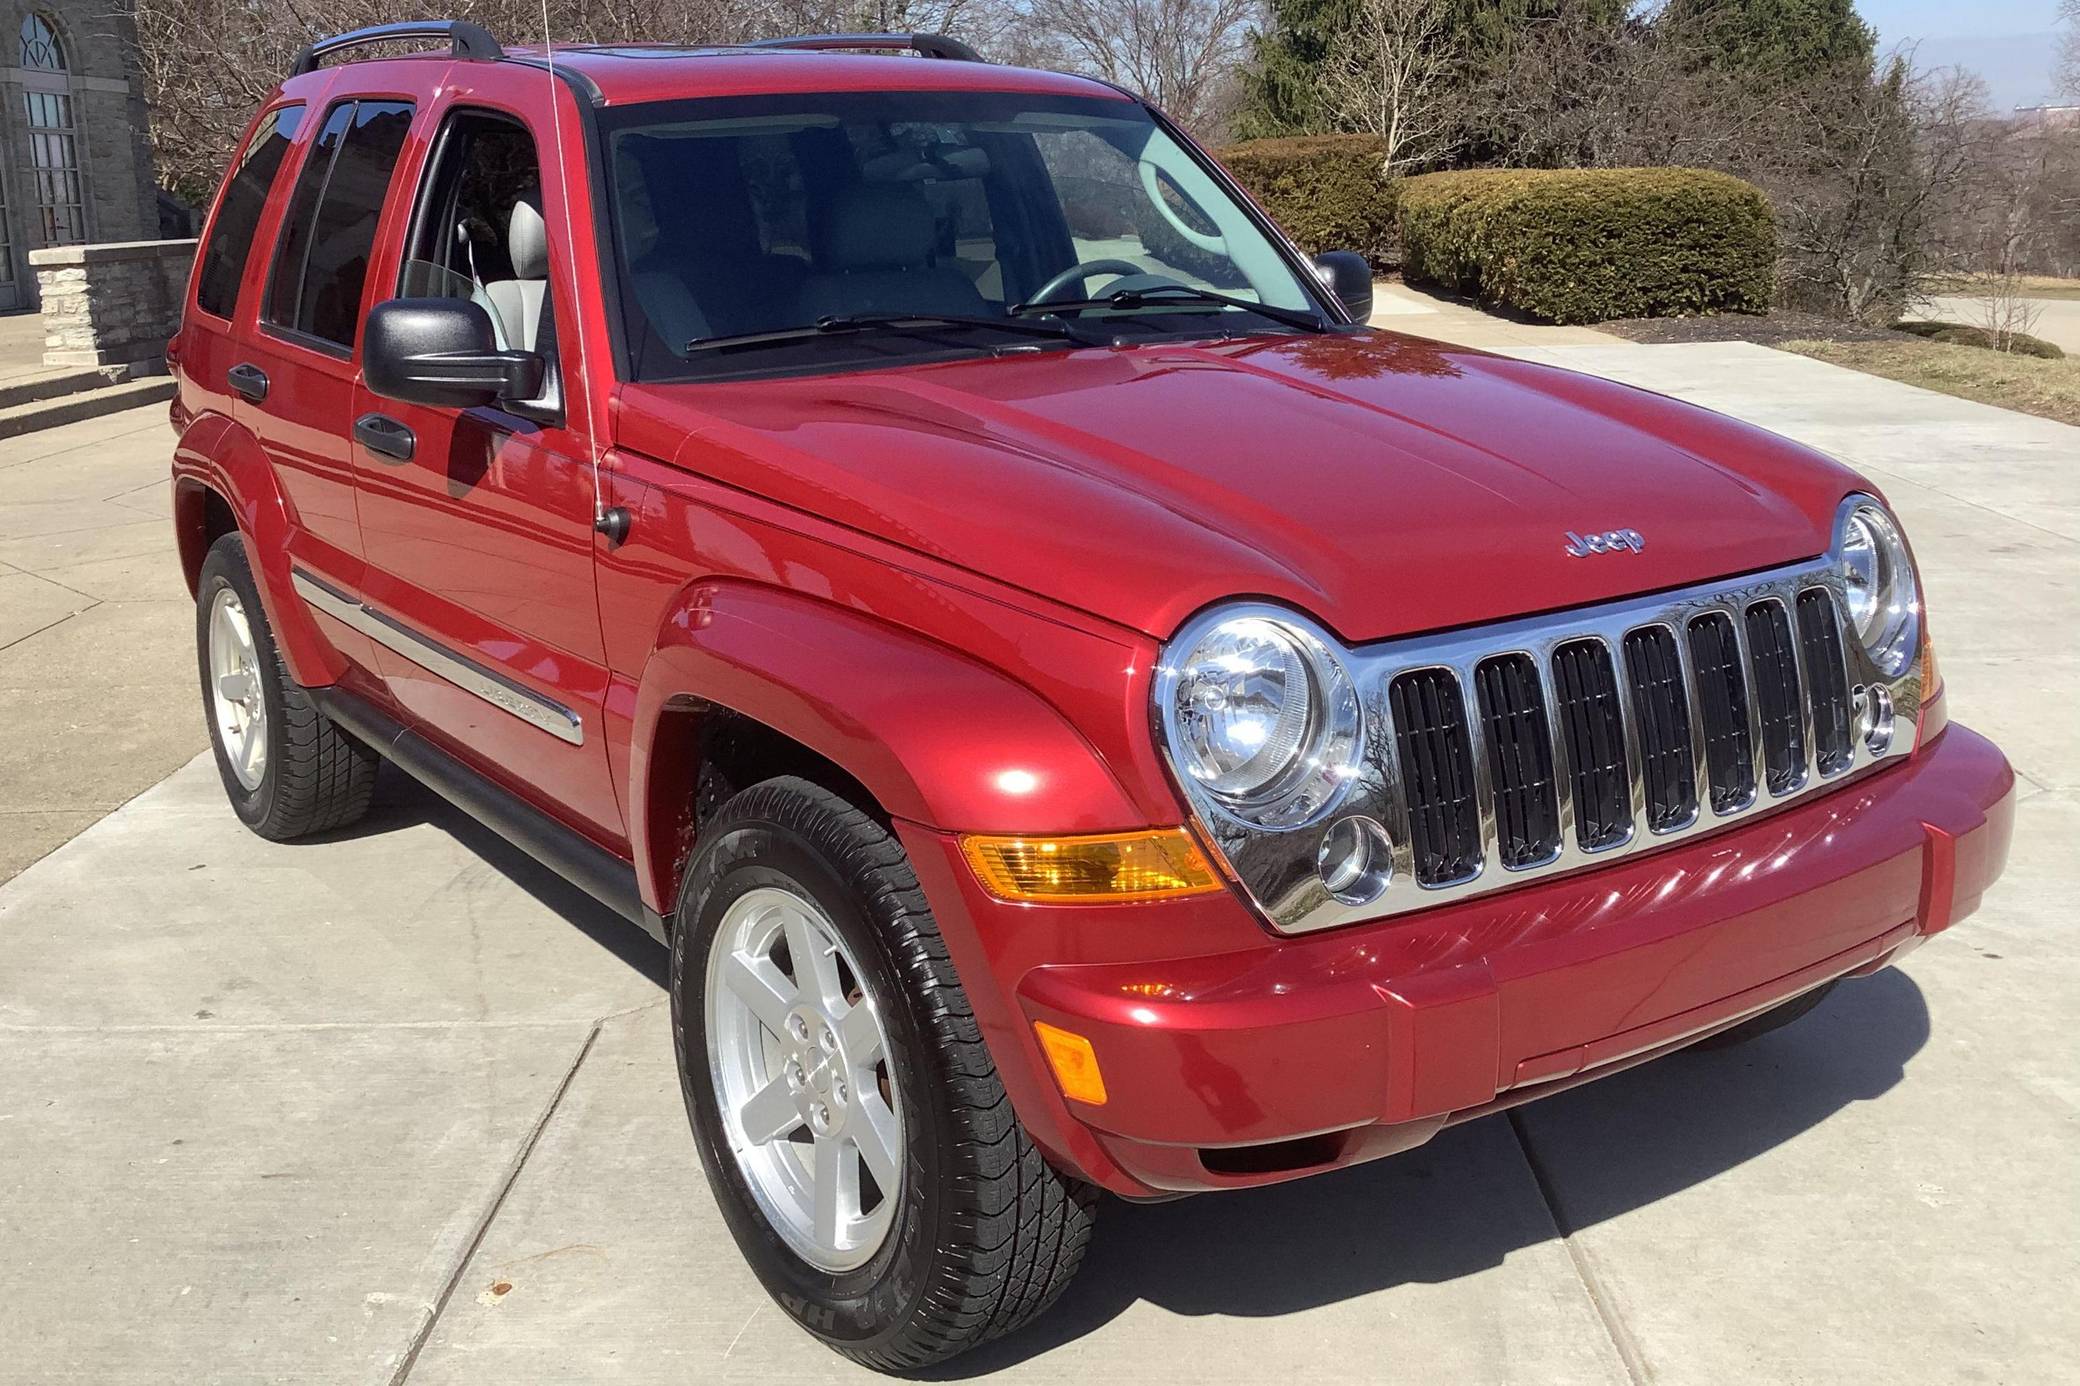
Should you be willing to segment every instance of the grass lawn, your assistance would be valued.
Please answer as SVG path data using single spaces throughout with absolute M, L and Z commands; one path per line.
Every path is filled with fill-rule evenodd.
M 1790 340 L 1778 344 L 1781 349 L 1938 392 L 2080 425 L 2080 358 L 2050 360 L 1904 337 L 1897 340 L 1873 341 Z

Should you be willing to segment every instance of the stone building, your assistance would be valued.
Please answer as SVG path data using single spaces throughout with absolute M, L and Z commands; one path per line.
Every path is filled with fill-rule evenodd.
M 137 79 L 136 39 L 127 6 L 114 0 L 0 0 L 0 311 L 36 306 L 38 285 L 26 259 L 30 251 L 49 246 L 157 239 L 160 227 L 142 92 Z

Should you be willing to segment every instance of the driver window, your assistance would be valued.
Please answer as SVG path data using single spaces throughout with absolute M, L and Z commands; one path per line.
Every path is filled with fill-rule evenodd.
M 539 167 L 533 138 L 524 127 L 507 116 L 465 110 L 450 117 L 422 188 L 398 289 L 402 297 L 454 297 L 478 303 L 491 317 L 500 347 L 554 354 L 548 287 L 548 234 L 542 211 Z

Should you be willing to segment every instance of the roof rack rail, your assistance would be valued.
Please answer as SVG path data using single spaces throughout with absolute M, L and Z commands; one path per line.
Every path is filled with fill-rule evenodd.
M 977 50 L 964 42 L 943 34 L 914 33 L 839 33 L 764 39 L 746 46 L 758 49 L 831 50 L 865 49 L 870 50 L 910 50 L 928 58 L 981 63 L 988 62 Z
M 479 24 L 461 20 L 409 21 L 364 27 L 315 42 L 300 50 L 292 64 L 290 76 L 302 75 L 317 69 L 321 58 L 346 49 L 391 41 L 418 39 L 448 39 L 453 57 L 477 60 L 495 60 L 504 57 L 504 51 L 493 35 Z

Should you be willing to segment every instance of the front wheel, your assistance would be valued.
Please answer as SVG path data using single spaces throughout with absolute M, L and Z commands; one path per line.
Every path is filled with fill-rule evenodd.
M 1049 1167 L 1016 1121 L 903 849 L 886 828 L 840 796 L 791 776 L 759 783 L 730 799 L 703 829 L 678 905 L 671 972 L 673 1027 L 684 1096 L 709 1182 L 738 1246 L 775 1300 L 813 1334 L 860 1363 L 886 1372 L 923 1368 L 1021 1326 L 1054 1302 L 1082 1260 L 1092 1221 L 1095 1192 Z

